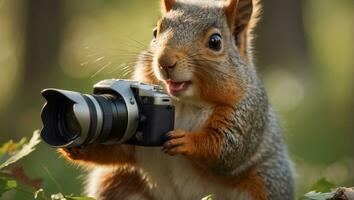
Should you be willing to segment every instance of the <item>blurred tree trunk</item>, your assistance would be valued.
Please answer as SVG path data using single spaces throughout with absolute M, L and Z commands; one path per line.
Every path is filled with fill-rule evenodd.
M 26 29 L 24 66 L 22 87 L 26 88 L 30 87 L 30 90 L 39 92 L 41 87 L 43 87 L 42 83 L 46 83 L 50 82 L 51 77 L 49 76 L 54 68 L 58 65 L 58 53 L 61 40 L 63 5 L 63 1 L 59 0 L 32 0 L 30 1 L 26 1 L 26 14 L 25 25 Z M 31 83 L 29 87 L 28 83 Z
M 1 114 L 0 118 L 4 120 L 2 123 L 9 125 L 2 127 L 2 131 L 20 134 L 31 134 L 33 129 L 40 128 L 40 120 L 39 113 L 42 101 L 40 94 L 41 89 L 49 84 L 53 84 L 54 80 L 52 78 L 56 73 L 60 73 L 58 69 L 58 57 L 59 45 L 61 41 L 61 34 L 63 25 L 62 21 L 63 9 L 63 1 L 59 0 L 24 0 L 23 13 L 18 13 L 23 17 L 22 24 L 24 31 L 24 39 L 23 64 L 18 87 L 13 90 L 15 94 L 13 99 L 5 112 L 6 114 Z
M 349 131 L 351 131 L 347 134 L 352 138 L 349 138 L 349 141 L 351 141 L 349 145 L 351 148 L 351 153 L 353 160 L 354 158 L 354 133 L 353 135 L 354 129 L 354 122 L 353 124 L 354 118 L 354 69 L 352 73 L 353 74 L 352 85 L 352 94 L 351 99 L 352 97 L 352 103 L 351 108 L 352 112 L 350 114 L 350 119 L 348 120 L 350 124 Z M 354 185 L 354 173 L 352 179 L 353 180 L 351 180 Z
M 263 8 L 259 28 L 256 32 L 257 39 L 256 42 L 256 57 L 260 66 L 257 67 L 261 70 L 272 67 L 293 67 L 288 64 L 293 63 L 296 68 L 308 67 L 303 64 L 308 64 L 307 51 L 303 22 L 303 5 L 302 1 L 292 0 L 284 0 L 280 1 L 276 0 L 267 0 L 265 1 L 261 1 Z

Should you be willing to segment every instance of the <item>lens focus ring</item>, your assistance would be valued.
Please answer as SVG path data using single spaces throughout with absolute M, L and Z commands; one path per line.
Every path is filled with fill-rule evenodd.
M 99 136 L 101 132 L 102 128 L 103 120 L 103 116 L 102 110 L 99 104 L 95 98 L 93 96 L 89 95 L 84 95 L 84 97 L 86 101 L 88 104 L 90 112 L 90 121 L 91 121 L 89 130 L 89 134 L 85 142 L 86 143 L 91 143 L 95 141 Z

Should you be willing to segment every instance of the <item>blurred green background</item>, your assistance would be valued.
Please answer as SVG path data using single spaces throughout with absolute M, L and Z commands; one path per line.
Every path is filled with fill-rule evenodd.
M 314 182 L 322 176 L 339 185 L 354 186 L 354 123 L 353 78 L 353 0 L 301 0 L 265 0 L 263 4 L 263 16 L 256 32 L 255 50 L 257 66 L 268 91 L 271 101 L 278 112 L 284 128 L 289 148 L 297 173 L 297 193 L 302 194 Z M 30 137 L 33 130 L 41 128 L 40 109 L 44 102 L 40 95 L 41 89 L 50 87 L 62 88 L 90 93 L 95 82 L 108 78 L 128 78 L 130 74 L 127 66 L 134 66 L 134 57 L 147 45 L 152 37 L 152 30 L 159 16 L 159 2 L 155 0 L 140 1 L 136 0 L 90 0 L 82 1 L 60 0 L 0 0 L 0 144 L 12 139 L 18 140 L 25 136 Z M 83 173 L 78 167 L 67 163 L 57 155 L 56 151 L 42 143 L 35 152 L 18 163 L 30 177 L 44 179 L 43 186 L 50 194 L 58 192 L 80 194 L 82 190 Z M 32 199 L 31 197 L 15 192 L 7 192 L 3 199 Z M 60 191 L 44 170 L 44 165 L 48 168 L 64 191 Z

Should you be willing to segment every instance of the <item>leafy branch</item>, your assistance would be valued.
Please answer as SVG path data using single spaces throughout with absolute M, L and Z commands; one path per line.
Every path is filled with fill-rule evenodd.
M 335 189 L 335 184 L 332 183 L 328 181 L 324 178 L 321 178 L 311 187 L 310 192 L 306 193 L 301 199 L 302 200 L 350 200 L 354 199 L 354 188 L 348 188 L 340 187 Z
M 95 200 L 90 197 L 83 197 L 71 195 L 63 195 L 62 193 L 52 194 L 50 196 L 46 194 L 44 189 L 41 188 L 42 180 L 38 179 L 32 179 L 27 176 L 24 172 L 23 167 L 10 168 L 12 164 L 13 164 L 34 151 L 36 146 L 40 143 L 40 136 L 39 131 L 35 131 L 29 141 L 25 138 L 22 138 L 19 142 L 15 142 L 11 140 L 7 142 L 0 147 L 0 197 L 6 192 L 13 190 L 24 193 L 33 197 L 33 199 L 48 200 Z M 58 185 L 58 182 L 54 178 L 48 169 L 49 168 L 43 167 L 53 181 Z M 23 184 L 29 186 L 34 189 L 30 191 L 23 188 Z

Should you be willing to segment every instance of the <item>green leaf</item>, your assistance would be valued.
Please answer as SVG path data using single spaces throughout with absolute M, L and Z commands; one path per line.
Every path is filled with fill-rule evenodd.
M 326 178 L 322 178 L 320 179 L 311 187 L 310 191 L 312 191 L 324 193 L 331 192 L 331 189 L 335 188 L 335 184 L 332 183 L 328 181 L 327 180 Z
M 40 143 L 40 138 L 39 131 L 35 131 L 32 137 L 28 143 L 23 145 L 21 149 L 17 151 L 8 159 L 4 162 L 5 163 L 0 164 L 0 169 L 1 169 L 11 164 L 16 162 L 20 159 L 24 157 L 30 153 L 35 150 L 35 146 Z
M 0 154 L 12 153 L 16 151 L 20 148 L 27 142 L 27 138 L 25 137 L 23 138 L 18 142 L 15 142 L 12 140 L 9 141 L 4 144 L 0 147 Z
M 216 200 L 215 197 L 215 195 L 213 194 L 211 194 L 201 199 L 202 200 Z
M 17 182 L 15 180 L 11 180 L 3 177 L 0 177 L 0 196 L 1 198 L 2 194 L 17 187 Z
M 81 197 L 69 195 L 65 195 L 65 197 L 62 193 L 58 193 L 56 194 L 52 194 L 51 196 L 51 200 L 95 200 L 94 198 L 90 197 Z
M 311 191 L 311 192 L 305 194 L 304 197 L 305 200 L 326 200 L 332 198 L 335 194 L 335 192 L 322 193 L 320 192 Z
M 27 142 L 27 138 L 22 138 L 19 142 L 15 142 L 12 140 L 9 141 L 3 144 L 0 148 L 0 162 L 6 156 L 4 155 L 12 154 L 18 150 L 20 148 Z

